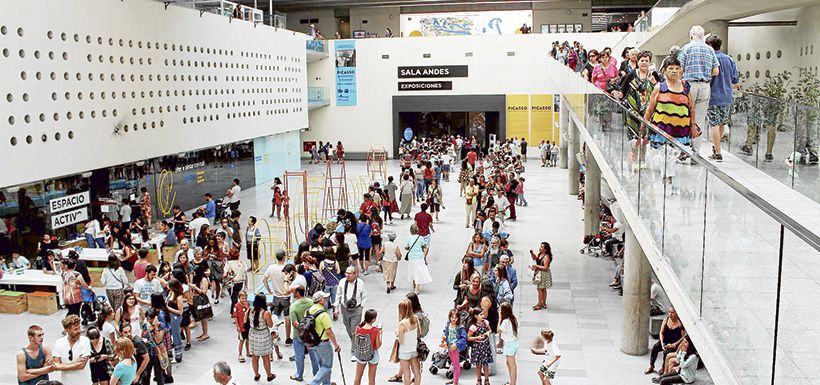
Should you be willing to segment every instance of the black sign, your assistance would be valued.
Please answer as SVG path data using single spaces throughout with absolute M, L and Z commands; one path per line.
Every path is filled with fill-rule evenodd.
M 452 81 L 420 81 L 416 82 L 398 82 L 398 91 L 429 91 L 448 90 L 452 90 Z
M 468 77 L 468 65 L 456 65 L 454 66 L 422 66 L 398 67 L 398 78 L 437 78 Z

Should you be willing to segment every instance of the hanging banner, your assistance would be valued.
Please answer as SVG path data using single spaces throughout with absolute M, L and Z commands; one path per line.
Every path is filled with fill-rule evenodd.
M 533 25 L 533 15 L 531 10 L 513 10 L 510 11 L 447 12 L 439 13 L 402 13 L 400 21 L 400 26 L 403 36 L 412 37 L 486 35 L 497 35 L 518 34 L 524 24 Z
M 79 223 L 88 220 L 88 207 L 83 207 L 78 209 L 51 215 L 51 229 L 54 230 L 73 224 Z
M 529 139 L 529 95 L 506 95 L 506 139 L 519 138 L 527 138 L 527 142 L 531 142 Z
M 530 106 L 531 142 L 534 146 L 544 140 L 556 143 L 559 139 L 559 133 L 554 128 L 554 116 L 553 95 L 535 94 L 530 96 Z
M 335 44 L 336 76 L 336 106 L 355 106 L 357 101 L 356 94 L 356 52 L 354 40 L 337 40 Z

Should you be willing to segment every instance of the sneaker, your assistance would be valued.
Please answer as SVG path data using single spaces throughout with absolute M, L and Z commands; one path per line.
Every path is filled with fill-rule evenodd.
M 287 338 L 285 341 L 285 345 L 287 346 L 291 346 L 293 342 L 292 338 Z
M 743 145 L 739 150 L 739 152 L 745 155 L 752 155 L 752 150 L 750 147 Z
M 723 158 L 721 154 L 714 154 L 714 153 L 708 157 L 710 159 L 718 162 L 722 162 Z
M 765 160 L 766 162 L 770 162 L 774 159 L 772 154 L 770 153 L 766 153 L 765 156 Z

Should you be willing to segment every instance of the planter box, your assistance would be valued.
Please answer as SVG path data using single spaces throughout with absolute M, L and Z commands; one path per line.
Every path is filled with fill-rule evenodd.
M 105 268 L 99 267 L 89 267 L 88 269 L 92 284 L 93 287 L 103 287 L 101 276 Z
M 20 314 L 27 311 L 28 307 L 25 293 L 12 291 L 4 291 L 0 293 L 0 313 L 13 314 Z
M 57 294 L 52 292 L 38 292 L 27 293 L 28 312 L 35 314 L 49 315 L 58 311 Z

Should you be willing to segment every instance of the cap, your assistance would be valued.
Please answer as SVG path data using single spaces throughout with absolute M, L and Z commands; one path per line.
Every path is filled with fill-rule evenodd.
M 313 301 L 316 302 L 320 301 L 324 298 L 326 298 L 330 297 L 330 294 L 322 291 L 316 291 L 312 296 Z

